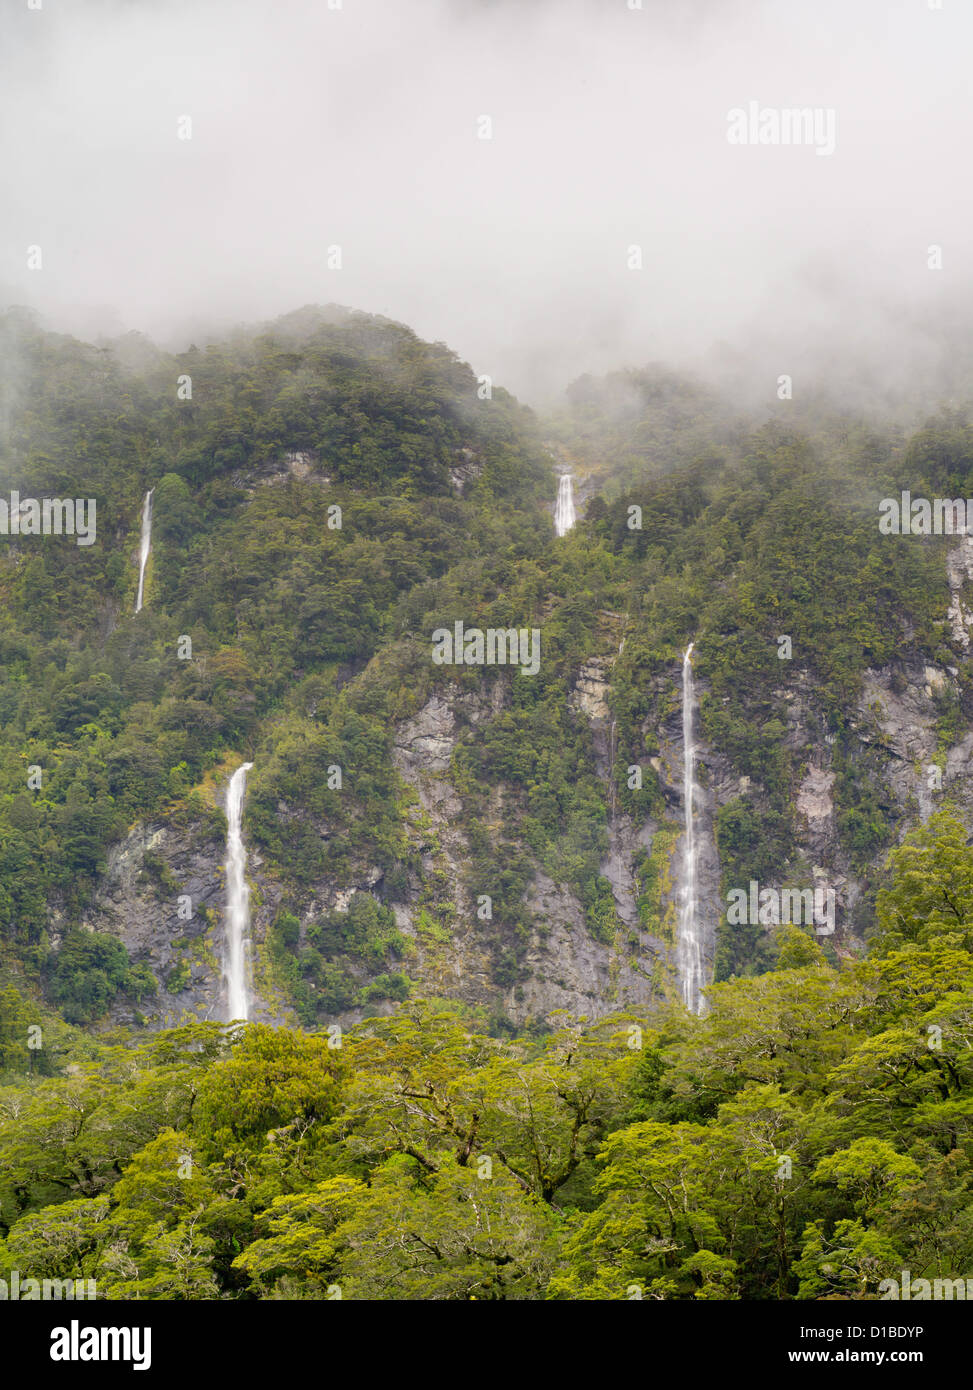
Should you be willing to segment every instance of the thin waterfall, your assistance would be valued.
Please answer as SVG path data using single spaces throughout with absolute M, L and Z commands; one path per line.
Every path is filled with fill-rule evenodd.
M 575 525 L 576 517 L 573 496 L 573 479 L 571 474 L 560 475 L 554 517 L 556 533 L 559 538 Z
M 154 489 L 150 489 L 145 496 L 142 513 L 140 556 L 140 567 L 138 591 L 135 613 L 140 612 L 143 606 L 144 584 L 145 573 L 151 547 L 152 500 Z
M 254 764 L 246 761 L 233 774 L 227 791 L 226 812 L 228 824 L 226 870 L 227 897 L 225 924 L 224 973 L 227 995 L 227 1021 L 238 1019 L 247 1020 L 249 1015 L 249 888 L 245 879 L 246 857 L 241 825 L 247 774 Z
M 688 1009 L 694 1013 L 700 1013 L 704 980 L 702 932 L 697 913 L 698 848 L 695 827 L 695 802 L 698 789 L 695 777 L 696 749 L 694 731 L 695 698 L 691 659 L 694 643 L 690 642 L 684 655 L 682 669 L 682 689 L 684 824 L 683 850 L 679 890 L 679 914 L 677 948 L 677 964 L 683 999 Z

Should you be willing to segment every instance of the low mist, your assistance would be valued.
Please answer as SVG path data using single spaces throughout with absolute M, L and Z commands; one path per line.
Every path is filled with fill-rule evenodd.
M 312 303 L 337 303 L 405 321 L 424 337 L 446 341 L 476 368 L 535 405 L 546 406 L 578 375 L 655 361 L 692 368 L 759 403 L 775 403 L 779 376 L 791 376 L 795 400 L 818 388 L 852 406 L 948 400 L 966 390 L 971 292 L 971 196 L 966 177 L 973 116 L 966 92 L 973 16 L 958 0 L 863 0 L 675 2 L 516 0 L 331 0 L 123 0 L 8 2 L 1 21 L 4 220 L 0 254 L 0 306 L 31 305 L 49 327 L 91 339 L 139 330 L 172 349 Z M 821 113 L 815 142 L 767 143 L 733 142 L 731 115 L 797 108 Z

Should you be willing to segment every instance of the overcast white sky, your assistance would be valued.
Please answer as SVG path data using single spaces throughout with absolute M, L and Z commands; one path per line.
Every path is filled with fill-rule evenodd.
M 537 403 L 579 373 L 655 359 L 680 362 L 711 355 L 769 375 L 862 365 L 887 383 L 942 369 L 942 326 L 964 317 L 973 276 L 971 193 L 973 13 L 965 0 L 803 0 L 644 0 L 641 11 L 621 0 L 344 0 L 340 11 L 314 0 L 45 0 L 2 0 L 0 30 L 0 304 L 32 303 L 53 327 L 88 335 L 137 328 L 175 347 L 241 321 L 267 318 L 307 303 L 332 301 L 405 320 L 425 337 L 442 339 L 494 379 Z M 728 144 L 727 112 L 748 104 L 835 108 L 836 152 L 823 158 L 812 148 Z M 627 247 L 643 246 L 642 272 L 626 269 Z M 42 246 L 43 270 L 27 271 L 27 246 Z M 944 270 L 927 269 L 927 247 L 942 245 Z M 326 247 L 341 244 L 343 269 L 327 270 Z M 493 140 L 477 139 L 477 117 L 492 116 Z M 192 116 L 192 140 L 176 138 L 181 115 Z

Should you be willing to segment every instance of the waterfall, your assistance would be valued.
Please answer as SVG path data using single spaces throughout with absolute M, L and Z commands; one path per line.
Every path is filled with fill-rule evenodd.
M 155 489 L 150 489 L 145 496 L 142 513 L 141 539 L 140 550 L 140 567 L 138 591 L 135 613 L 140 612 L 143 606 L 144 580 L 146 567 L 151 548 L 152 496 Z
M 576 519 L 573 496 L 573 483 L 571 474 L 564 474 L 560 476 L 554 517 L 556 533 L 559 538 L 575 525 Z
M 245 761 L 232 775 L 227 793 L 226 812 L 228 824 L 226 870 L 227 900 L 225 922 L 224 971 L 227 993 L 227 1021 L 248 1019 L 249 1001 L 248 973 L 249 959 L 249 889 L 245 878 L 246 854 L 242 836 L 241 821 L 247 774 L 254 764 Z
M 695 778 L 694 704 L 695 700 L 691 658 L 694 643 L 690 642 L 684 655 L 682 669 L 682 692 L 684 823 L 683 851 L 679 891 L 679 914 L 677 948 L 677 965 L 684 1003 L 692 1013 L 700 1012 L 704 980 L 702 930 L 697 917 L 697 885 L 698 853 L 694 817 L 695 802 L 698 789 Z

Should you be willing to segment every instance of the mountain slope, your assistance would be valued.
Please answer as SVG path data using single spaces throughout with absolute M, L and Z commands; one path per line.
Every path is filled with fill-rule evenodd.
M 881 536 L 877 502 L 901 489 L 964 495 L 973 451 L 966 417 L 948 411 L 910 439 L 825 414 L 817 432 L 741 419 L 715 394 L 658 370 L 577 385 L 553 428 L 555 456 L 577 470 L 580 495 L 602 486 L 573 533 L 552 537 L 552 462 L 534 418 L 499 390 L 487 399 L 467 366 L 399 325 L 335 309 L 307 311 L 175 359 L 137 338 L 97 349 L 45 334 L 14 312 L 3 327 L 11 372 L 4 409 L 4 481 L 24 496 L 71 493 L 98 498 L 98 543 L 84 548 L 61 536 L 4 538 L 2 934 L 5 968 L 41 987 L 73 1022 L 221 1016 L 223 786 L 236 763 L 253 760 L 246 813 L 254 912 L 257 1017 L 319 1025 L 392 1008 L 413 991 L 476 1003 L 499 1029 L 541 1024 L 555 1007 L 594 1016 L 672 993 L 682 805 L 679 663 L 691 639 L 701 704 L 700 899 L 716 979 L 767 969 L 775 951 L 764 923 L 728 924 L 726 897 L 735 888 L 832 888 L 839 928 L 825 950 L 859 951 L 887 850 L 921 814 L 950 797 L 970 818 L 962 769 L 970 743 L 965 539 Z M 432 633 L 456 626 L 537 631 L 539 670 L 435 664 Z M 155 488 L 146 608 L 134 615 L 138 521 L 145 488 Z

